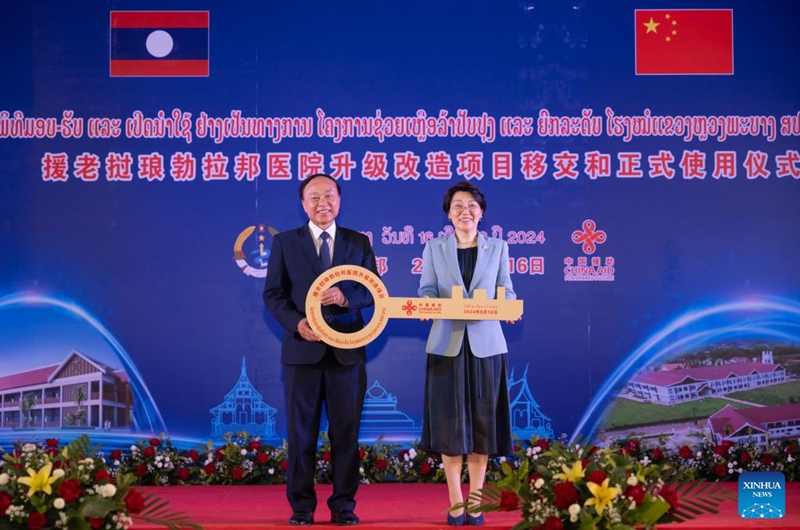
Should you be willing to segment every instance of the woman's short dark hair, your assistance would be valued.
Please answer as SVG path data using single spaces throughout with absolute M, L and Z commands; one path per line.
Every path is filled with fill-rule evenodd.
M 443 209 L 445 214 L 449 214 L 453 196 L 460 191 L 466 192 L 472 195 L 473 199 L 478 203 L 482 211 L 485 212 L 487 207 L 485 198 L 483 192 L 475 185 L 466 181 L 462 181 L 449 188 L 445 194 L 443 202 Z
M 302 182 L 299 188 L 299 197 L 301 201 L 304 199 L 304 190 L 308 183 L 315 178 L 319 177 L 323 177 L 329 179 L 336 184 L 337 191 L 339 196 L 341 197 L 341 188 L 337 180 L 331 176 L 323 173 L 318 173 L 310 176 Z

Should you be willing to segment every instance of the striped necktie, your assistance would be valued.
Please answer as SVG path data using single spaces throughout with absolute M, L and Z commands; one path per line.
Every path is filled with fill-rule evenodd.
M 321 241 L 319 258 L 323 269 L 326 270 L 331 267 L 331 257 L 330 246 L 329 242 L 330 236 L 328 233 L 323 231 L 321 235 Z

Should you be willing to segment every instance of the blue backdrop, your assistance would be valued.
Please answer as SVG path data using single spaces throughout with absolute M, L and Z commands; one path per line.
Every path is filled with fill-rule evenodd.
M 79 383 L 81 379 L 60 380 L 59 366 L 79 354 L 130 384 L 132 426 L 116 418 L 107 437 L 164 432 L 172 438 L 205 441 L 214 435 L 213 413 L 244 374 L 264 415 L 227 417 L 222 423 L 257 426 L 267 438 L 279 440 L 285 433 L 278 327 L 260 301 L 272 232 L 296 227 L 306 220 L 296 194 L 301 178 L 320 170 L 336 174 L 344 191 L 339 224 L 370 233 L 385 283 L 393 296 L 416 296 L 423 242 L 448 229 L 440 198 L 453 182 L 468 178 L 483 188 L 489 204 L 481 228 L 510 242 L 514 288 L 526 304 L 522 323 L 505 327 L 517 389 L 528 386 L 530 406 L 514 420 L 521 434 L 596 433 L 606 408 L 636 371 L 678 355 L 730 348 L 777 349 L 784 367 L 797 360 L 800 252 L 800 76 L 800 19 L 796 2 L 668 2 L 657 5 L 679 22 L 696 8 L 732 10 L 732 75 L 636 75 L 636 2 L 487 1 L 379 3 L 209 1 L 52 3 L 37 0 L 0 5 L 5 80 L 0 105 L 0 379 L 0 442 L 28 435 L 19 399 L 39 391 L 33 433 L 61 428 L 72 410 L 56 400 L 45 414 L 44 389 Z M 370 347 L 367 371 L 373 405 L 404 421 L 402 428 L 372 422 L 369 433 L 413 441 L 420 431 L 427 323 L 394 320 Z M 207 11 L 207 29 L 191 30 L 191 58 L 207 63 L 208 75 L 184 75 L 176 62 L 156 77 L 110 75 L 117 43 L 112 11 Z M 181 32 L 166 26 L 174 50 L 182 50 Z M 668 352 L 648 347 L 654 339 L 677 345 Z

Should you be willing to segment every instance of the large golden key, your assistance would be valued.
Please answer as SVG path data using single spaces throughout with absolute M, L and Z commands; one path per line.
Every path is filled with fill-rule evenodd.
M 505 288 L 497 287 L 497 299 L 487 299 L 486 290 L 474 290 L 474 298 L 464 298 L 461 286 L 453 286 L 451 298 L 390 297 L 384 284 L 378 275 L 367 269 L 359 266 L 343 265 L 328 269 L 316 279 L 309 290 L 306 300 L 306 316 L 311 329 L 326 343 L 337 348 L 352 349 L 365 345 L 377 338 L 391 318 L 473 320 L 494 320 L 517 321 L 523 313 L 523 300 L 505 300 Z M 352 333 L 342 333 L 331 328 L 322 315 L 320 297 L 324 291 L 335 284 L 347 280 L 357 282 L 369 290 L 375 302 L 373 317 L 362 330 Z

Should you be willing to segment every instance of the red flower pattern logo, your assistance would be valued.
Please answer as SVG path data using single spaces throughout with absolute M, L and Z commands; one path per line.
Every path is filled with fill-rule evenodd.
M 583 230 L 577 230 L 572 233 L 572 241 L 577 244 L 582 244 L 582 249 L 585 254 L 590 255 L 595 253 L 598 244 L 604 243 L 607 239 L 607 235 L 605 231 L 600 230 L 596 230 L 597 226 L 595 222 L 590 219 L 585 219 L 582 225 Z
M 401 308 L 406 312 L 406 314 L 410 316 L 417 308 L 417 306 L 413 304 L 411 300 L 408 300 L 405 305 L 404 304 Z

